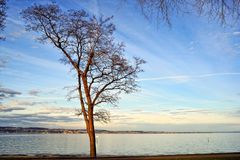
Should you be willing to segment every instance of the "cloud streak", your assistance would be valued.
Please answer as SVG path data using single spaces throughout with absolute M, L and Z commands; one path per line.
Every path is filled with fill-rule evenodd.
M 0 112 L 7 112 L 18 111 L 25 110 L 25 108 L 21 107 L 16 107 L 6 108 L 2 107 L 4 108 L 0 108 Z
M 17 105 L 25 106 L 29 106 L 42 105 L 51 104 L 56 102 L 44 101 L 35 101 L 37 102 L 33 101 L 15 101 Z
M 40 96 L 38 95 L 42 92 L 39 90 L 31 90 L 27 93 L 32 96 Z
M 20 95 L 22 93 L 8 88 L 0 88 L 0 100 L 2 100 L 6 98 L 15 97 L 16 95 Z
M 49 116 L 43 115 L 27 114 L 15 114 L 11 115 L 2 115 L 0 119 L 9 123 L 17 123 L 22 124 L 20 123 L 26 121 L 37 124 L 39 122 L 60 122 L 58 121 L 65 122 L 70 122 L 79 121 L 79 118 L 75 116 L 76 117 L 62 116 Z
M 170 76 L 166 76 L 151 78 L 146 78 L 138 79 L 138 81 L 150 81 L 167 80 L 175 80 L 180 81 L 180 80 L 184 81 L 183 80 L 187 81 L 193 79 L 205 78 L 212 77 L 230 76 L 240 76 L 240 72 L 224 72 L 222 73 L 211 73 L 207 74 L 191 75 L 182 75 Z
M 232 35 L 236 36 L 240 36 L 240 32 L 238 31 L 232 33 L 234 34 Z

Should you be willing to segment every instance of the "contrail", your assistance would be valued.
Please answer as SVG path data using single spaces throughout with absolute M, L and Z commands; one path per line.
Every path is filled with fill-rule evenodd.
M 150 81 L 165 80 L 175 80 L 188 79 L 201 78 L 210 77 L 225 76 L 236 76 L 240 75 L 240 72 L 224 72 L 222 73 L 210 73 L 206 74 L 194 75 L 184 75 L 168 76 L 157 77 L 149 78 L 145 78 L 139 79 L 136 81 Z

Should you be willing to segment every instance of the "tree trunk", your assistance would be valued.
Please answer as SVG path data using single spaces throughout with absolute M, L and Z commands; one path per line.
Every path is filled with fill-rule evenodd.
M 95 157 L 96 159 L 96 146 L 95 131 L 93 117 L 90 117 L 89 120 L 89 130 L 88 134 L 90 143 L 90 157 L 94 159 Z

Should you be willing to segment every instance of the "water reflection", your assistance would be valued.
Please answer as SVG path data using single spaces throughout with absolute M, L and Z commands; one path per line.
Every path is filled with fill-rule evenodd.
M 213 133 L 211 134 L 98 134 L 96 138 L 97 138 L 97 148 L 98 154 L 103 155 L 148 155 L 171 154 L 180 154 L 203 153 L 233 152 L 240 152 L 240 133 Z M 83 134 L 23 134 L 19 135 L 0 135 L 0 154 L 88 154 L 89 152 L 88 139 L 87 135 Z

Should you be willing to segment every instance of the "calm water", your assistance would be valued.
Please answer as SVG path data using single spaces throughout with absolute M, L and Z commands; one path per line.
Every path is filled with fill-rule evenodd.
M 214 133 L 210 134 L 97 134 L 97 150 L 99 155 L 140 155 L 179 154 L 202 153 L 209 153 L 232 152 L 240 152 L 240 133 Z M 0 135 L 0 154 L 72 154 L 89 154 L 88 143 L 88 139 L 87 135 L 81 134 L 32 134 L 25 134 L 15 135 Z

